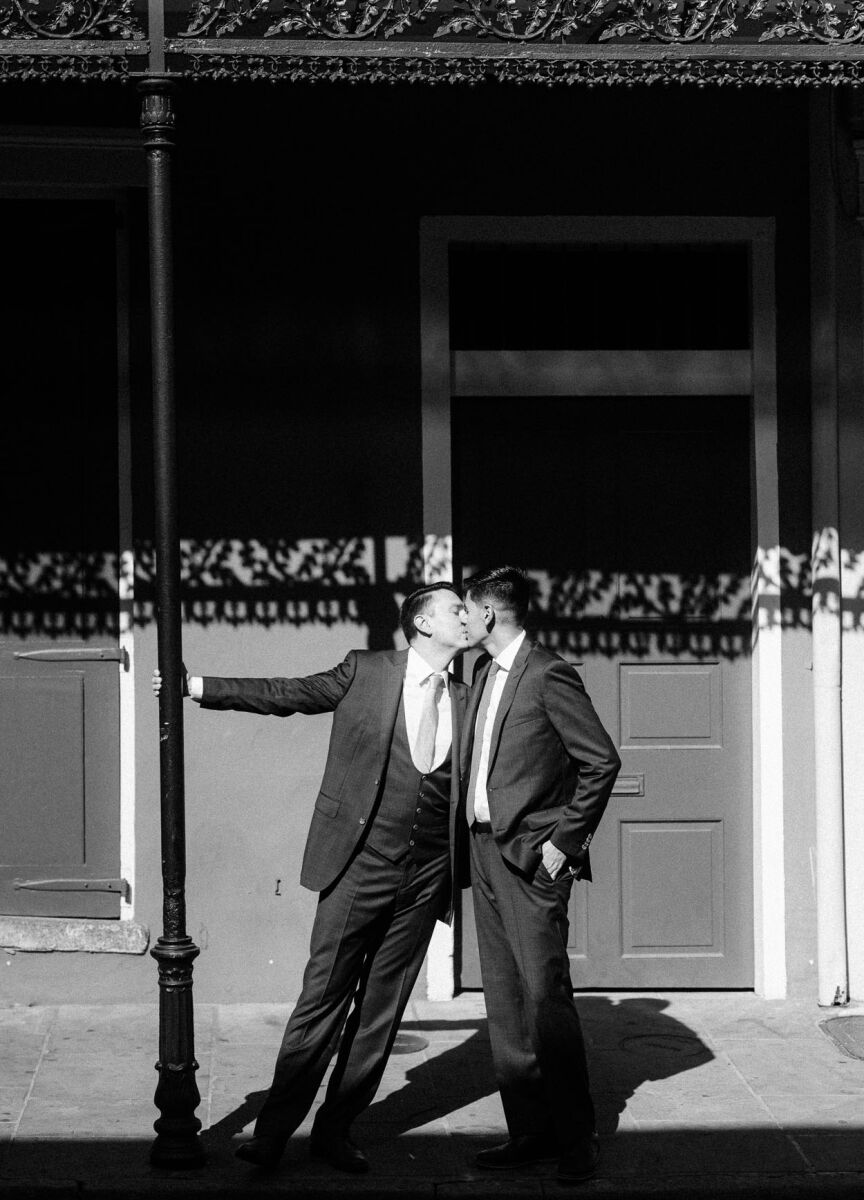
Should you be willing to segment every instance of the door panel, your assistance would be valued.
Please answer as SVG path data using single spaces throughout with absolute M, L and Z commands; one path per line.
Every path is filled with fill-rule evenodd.
M 723 954 L 723 873 L 722 822 L 640 822 L 620 821 L 622 952 L 624 956 L 680 954 Z
M 72 859 L 83 860 L 85 852 L 84 815 L 84 693 L 82 672 L 70 672 L 60 675 L 0 677 L 0 726 L 4 745 L 0 766 L 0 793 L 4 798 L 4 822 L 7 832 L 3 857 L 11 861 L 43 866 Z M 50 822 L 32 822 L 34 797 L 53 796 Z M 16 751 L 16 746 L 27 746 L 26 757 Z
M 619 671 L 620 721 L 620 741 L 622 749 L 722 746 L 721 675 L 719 664 L 652 663 L 648 664 L 621 664 Z

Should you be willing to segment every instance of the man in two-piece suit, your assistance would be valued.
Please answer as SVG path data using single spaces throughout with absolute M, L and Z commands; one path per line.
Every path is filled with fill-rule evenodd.
M 573 878 L 591 878 L 588 848 L 604 810 L 621 762 L 572 665 L 527 639 L 524 627 L 530 592 L 529 580 L 518 568 L 502 567 L 473 576 L 463 584 L 470 641 L 488 652 L 478 662 L 466 717 L 461 769 L 466 785 L 466 815 L 471 831 L 471 872 L 480 960 L 494 1064 L 508 1128 L 508 1142 L 477 1154 L 477 1166 L 505 1170 L 548 1159 L 558 1159 L 558 1179 L 577 1183 L 593 1175 L 598 1161 L 598 1144 L 581 1027 L 572 994 L 567 951 L 568 905 Z
M 314 1120 L 311 1151 L 347 1172 L 366 1172 L 369 1160 L 349 1138 L 350 1124 L 373 1099 L 437 919 L 451 913 L 453 888 L 467 881 L 464 821 L 459 820 L 459 731 L 469 690 L 447 672 L 451 660 L 467 646 L 464 604 L 448 582 L 419 588 L 404 601 L 399 620 L 410 647 L 405 651 L 352 652 L 333 670 L 303 678 L 241 679 L 189 678 L 189 691 L 203 708 L 280 715 L 334 713 L 327 761 L 305 849 L 300 884 L 320 893 L 301 994 L 287 1024 L 268 1097 L 257 1119 L 254 1136 L 236 1149 L 239 1157 L 258 1166 L 275 1166 L 289 1138 L 311 1107 L 330 1059 L 340 1046 L 325 1098 Z

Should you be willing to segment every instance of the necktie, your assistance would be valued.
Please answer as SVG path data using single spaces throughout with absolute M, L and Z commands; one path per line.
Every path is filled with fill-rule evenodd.
M 475 792 L 483 746 L 483 738 L 495 680 L 499 669 L 498 663 L 493 661 L 487 676 L 476 717 L 468 791 L 469 803 L 473 812 Z M 489 819 L 484 815 L 483 820 Z
M 438 724 L 438 701 L 444 686 L 444 677 L 436 672 L 427 678 L 426 688 L 414 752 L 415 765 L 424 774 L 431 771 L 434 760 L 435 746 Z

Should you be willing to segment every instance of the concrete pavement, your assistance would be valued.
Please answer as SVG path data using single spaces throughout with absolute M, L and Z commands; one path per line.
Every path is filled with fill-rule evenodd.
M 365 1177 L 343 1175 L 308 1157 L 309 1118 L 292 1141 L 282 1167 L 269 1174 L 236 1161 L 232 1149 L 248 1131 L 269 1080 L 288 1005 L 200 1005 L 196 1014 L 202 1139 L 209 1159 L 202 1170 L 171 1173 L 149 1167 L 157 1034 L 156 1003 L 132 1006 L 0 1007 L 0 1195 L 23 1199 L 169 1196 L 254 1197 L 284 1194 L 311 1200 L 346 1193 L 400 1200 L 559 1196 L 573 1189 L 556 1184 L 553 1164 L 505 1175 L 478 1171 L 471 1163 L 477 1150 L 502 1140 L 506 1129 L 491 1070 L 482 997 L 471 994 L 443 1004 L 412 1000 L 378 1098 L 354 1129 L 355 1140 L 366 1150 L 374 1169 Z M 591 994 L 577 996 L 587 1040 L 604 1156 L 598 1178 L 577 1188 L 580 1196 L 781 1197 L 864 1197 L 864 1062 L 855 1056 L 864 1010 L 820 1010 L 812 1002 L 764 1001 L 745 993 Z M 831 1016 L 846 1020 L 836 1042 L 818 1026 Z

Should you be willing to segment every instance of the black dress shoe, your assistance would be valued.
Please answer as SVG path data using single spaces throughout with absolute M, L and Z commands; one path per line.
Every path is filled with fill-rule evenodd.
M 347 1134 L 332 1129 L 313 1127 L 310 1143 L 311 1152 L 316 1157 L 323 1159 L 336 1168 L 354 1174 L 367 1173 L 370 1168 L 369 1162 L 362 1150 L 350 1141 Z
M 519 1135 L 498 1146 L 479 1152 L 474 1159 L 477 1166 L 486 1169 L 507 1170 L 540 1162 L 553 1160 L 559 1156 L 560 1151 L 556 1141 L 545 1135 Z
M 238 1146 L 235 1151 L 235 1156 L 253 1165 L 268 1168 L 277 1166 L 281 1158 L 287 1143 L 287 1139 L 269 1136 L 254 1136 Z
M 568 1148 L 561 1156 L 558 1163 L 557 1178 L 560 1183 L 578 1183 L 590 1179 L 596 1172 L 599 1162 L 599 1138 L 595 1132 L 580 1139 Z

